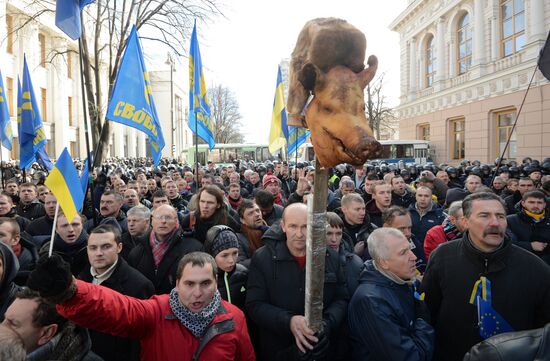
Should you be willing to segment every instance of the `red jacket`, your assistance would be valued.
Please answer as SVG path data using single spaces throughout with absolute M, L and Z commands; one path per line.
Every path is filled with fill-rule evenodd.
M 203 346 L 198 355 L 194 355 L 199 351 L 199 339 L 192 335 L 172 313 L 169 303 L 169 295 L 154 296 L 146 301 L 122 295 L 110 289 L 77 280 L 77 293 L 72 299 L 62 305 L 58 305 L 57 309 L 60 314 L 80 325 L 117 336 L 126 337 L 141 340 L 141 361 L 190 361 L 194 360 L 215 361 L 233 360 L 238 361 L 254 361 L 255 357 L 243 312 L 236 307 L 222 300 L 222 305 L 203 338 Z
M 447 242 L 447 238 L 442 225 L 436 225 L 427 231 L 424 241 L 424 252 L 426 256 L 427 262 L 432 251 L 436 249 L 441 243 Z

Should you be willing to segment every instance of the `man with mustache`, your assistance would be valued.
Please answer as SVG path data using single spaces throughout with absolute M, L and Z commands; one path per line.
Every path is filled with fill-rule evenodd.
M 471 347 L 484 339 L 489 328 L 491 334 L 505 333 L 504 320 L 508 323 L 513 332 L 541 327 L 550 321 L 550 267 L 539 258 L 513 244 L 505 234 L 507 226 L 505 204 L 495 193 L 478 192 L 465 197 L 462 206 L 467 230 L 460 240 L 444 243 L 432 252 L 422 284 L 422 290 L 425 294 L 425 300 L 431 313 L 431 322 L 437 334 L 433 361 L 455 361 L 462 360 L 465 354 Z M 480 314 L 477 305 L 482 296 L 502 318 L 495 327 L 490 327 L 483 318 L 487 313 Z M 485 292 L 479 292 L 478 281 L 485 284 Z M 493 311 L 491 317 L 497 315 Z

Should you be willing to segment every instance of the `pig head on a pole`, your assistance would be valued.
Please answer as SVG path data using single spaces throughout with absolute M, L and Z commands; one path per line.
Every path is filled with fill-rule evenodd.
M 366 160 L 379 157 L 382 148 L 369 127 L 365 112 L 364 89 L 376 74 L 378 59 L 372 54 L 368 60 L 368 68 L 364 66 L 366 45 L 366 39 L 363 33 L 344 20 L 333 18 L 319 18 L 307 22 L 300 33 L 291 58 L 289 77 L 289 96 L 287 107 L 289 114 L 289 124 L 307 127 L 311 132 L 311 140 L 318 160 L 323 167 L 331 167 L 341 163 L 347 163 L 358 166 L 363 165 Z M 314 97 L 302 113 L 311 92 Z

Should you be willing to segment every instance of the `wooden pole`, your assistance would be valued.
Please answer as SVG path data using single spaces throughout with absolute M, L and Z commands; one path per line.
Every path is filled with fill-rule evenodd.
M 314 190 L 313 195 L 308 195 L 308 222 L 306 246 L 307 247 L 306 256 L 305 307 L 305 316 L 307 324 L 313 331 L 317 332 L 322 331 L 323 308 L 324 275 L 326 251 L 326 215 L 328 184 L 328 169 L 322 167 L 316 159 L 315 169 Z

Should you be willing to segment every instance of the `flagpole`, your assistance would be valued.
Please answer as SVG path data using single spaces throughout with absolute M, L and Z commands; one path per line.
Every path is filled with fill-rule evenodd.
M 524 96 L 516 116 L 514 123 L 508 136 L 507 141 L 503 150 L 500 156 L 491 180 L 491 186 L 497 174 L 500 167 L 501 167 L 502 161 L 511 140 L 512 135 L 515 129 L 521 112 L 527 96 L 533 81 L 535 75 L 539 65 L 536 65 L 533 73 L 527 88 L 524 94 Z
M 89 132 L 88 122 L 87 105 L 84 81 L 83 63 L 82 52 L 83 47 L 81 37 L 78 41 L 79 47 L 79 62 L 81 83 L 81 87 L 83 107 L 84 122 L 85 138 L 86 149 L 88 161 L 88 178 L 86 190 L 84 194 L 84 202 L 83 207 L 86 202 L 87 194 L 90 187 L 91 187 L 91 200 L 92 204 L 93 224 L 95 227 L 97 218 L 96 209 L 95 209 L 93 196 L 94 192 L 94 183 L 92 173 L 93 163 L 92 161 L 96 158 L 91 159 L 91 152 L 89 138 L 88 134 Z
M 0 145 L 0 164 L 1 172 L 0 177 L 1 175 L 1 180 L 2 190 L 6 189 L 5 188 L 5 184 L 4 173 L 5 165 L 3 164 L 2 155 L 2 148 Z M 12 143 L 12 148 L 13 146 L 13 141 Z
M 194 111 L 195 119 L 195 156 L 196 176 L 196 187 L 195 191 L 198 191 L 199 187 L 199 170 L 198 155 L 199 157 L 198 150 L 198 127 L 197 112 L 195 107 Z
M 54 237 L 55 235 L 56 225 L 58 216 L 59 206 L 59 201 L 56 201 L 56 205 L 54 219 L 52 227 L 52 231 L 51 236 L 49 248 L 48 257 L 51 257 L 53 252 Z
M 295 179 L 297 183 L 299 178 L 298 175 L 297 165 L 298 161 L 298 151 L 297 153 L 298 146 L 297 148 L 298 132 L 296 128 L 295 135 L 295 147 L 294 145 L 295 151 Z

